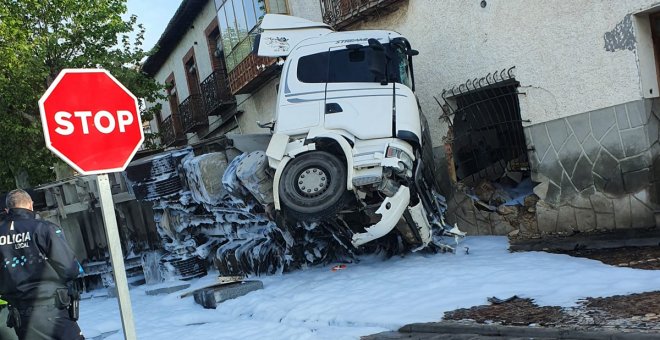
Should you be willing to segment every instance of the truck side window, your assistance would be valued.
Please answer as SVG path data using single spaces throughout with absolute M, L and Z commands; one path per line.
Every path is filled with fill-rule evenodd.
M 323 83 L 380 82 L 380 79 L 371 71 L 375 68 L 370 63 L 376 62 L 380 59 L 372 58 L 373 51 L 366 46 L 358 50 L 351 50 L 345 49 L 318 53 L 301 57 L 298 62 L 297 76 L 300 81 L 306 83 Z M 411 83 L 409 71 L 408 60 L 403 49 L 398 46 L 388 44 L 384 44 L 390 59 L 387 66 L 388 81 L 401 83 L 411 88 Z
M 301 82 L 312 83 L 321 83 L 325 82 L 334 83 L 359 82 L 379 82 L 370 70 L 370 55 L 371 51 L 366 47 L 360 51 L 350 50 L 339 50 L 328 52 L 323 52 L 299 58 L 297 74 L 298 78 Z
M 328 58 L 328 52 L 324 52 L 305 56 L 300 58 L 298 62 L 297 76 L 300 81 L 306 83 L 323 83 L 327 82 Z

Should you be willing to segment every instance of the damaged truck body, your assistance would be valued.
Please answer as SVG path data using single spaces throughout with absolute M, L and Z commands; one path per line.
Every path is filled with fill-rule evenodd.
M 269 166 L 273 171 L 273 202 L 275 209 L 303 221 L 319 221 L 341 212 L 358 213 L 367 224 L 363 231 L 354 231 L 351 240 L 352 246 L 359 246 L 388 234 L 398 225 L 405 241 L 417 249 L 425 248 L 433 239 L 433 226 L 446 230 L 441 214 L 442 208 L 432 187 L 434 174 L 429 132 L 424 116 L 420 112 L 415 95 L 412 57 L 418 53 L 402 35 L 388 31 L 368 31 L 334 32 L 326 25 L 284 15 L 267 15 L 261 25 L 262 32 L 254 45 L 259 56 L 286 58 L 283 65 L 274 120 L 267 124 L 272 127 L 273 135 L 266 151 Z M 402 217 L 406 223 L 402 228 L 398 223 Z
M 390 255 L 419 250 L 452 251 L 453 247 L 442 242 L 442 236 L 451 236 L 452 243 L 465 235 L 455 226 L 446 225 L 443 217 L 444 201 L 437 188 L 428 126 L 414 93 L 413 56 L 418 54 L 404 37 L 395 32 L 374 30 L 335 32 L 328 25 L 290 16 L 268 14 L 263 19 L 253 53 L 263 57 L 277 57 L 282 67 L 273 121 L 259 125 L 271 130 L 265 135 L 228 135 L 137 159 L 130 163 L 124 174 L 131 196 L 152 206 L 153 226 L 162 243 L 158 250 L 146 246 L 142 252 L 127 253 L 127 258 L 140 255 L 146 282 L 160 281 L 172 276 L 188 279 L 204 275 L 211 262 L 222 275 L 276 273 L 319 263 L 353 260 L 359 253 L 380 252 Z

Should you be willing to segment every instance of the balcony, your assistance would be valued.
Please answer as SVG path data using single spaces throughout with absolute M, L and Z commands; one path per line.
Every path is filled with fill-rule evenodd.
M 205 111 L 201 95 L 194 94 L 187 97 L 179 106 L 179 114 L 181 118 L 181 124 L 184 133 L 195 132 L 201 127 L 208 126 L 208 116 Z
M 204 110 L 208 116 L 221 116 L 222 120 L 224 121 L 228 119 L 233 110 L 228 110 L 235 105 L 236 101 L 229 88 L 227 78 L 222 70 L 216 70 L 200 83 Z
M 276 60 L 275 58 L 260 57 L 251 53 L 232 70 L 228 76 L 230 89 L 233 94 L 246 94 L 250 93 L 261 85 L 273 75 L 277 68 L 273 66 Z
M 185 144 L 186 138 L 183 132 L 180 121 L 178 115 L 174 114 L 176 115 L 171 115 L 162 121 L 160 126 L 160 130 L 162 137 L 163 144 L 166 146 L 176 146 Z
M 367 19 L 371 16 L 376 15 L 383 15 L 397 8 L 393 5 L 402 3 L 407 0 L 320 0 L 323 21 L 338 30 L 342 30 L 355 23 Z

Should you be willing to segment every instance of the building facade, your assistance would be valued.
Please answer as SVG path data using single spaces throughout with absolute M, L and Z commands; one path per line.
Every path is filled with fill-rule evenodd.
M 167 87 L 163 94 L 167 99 L 161 103 L 161 114 L 151 122 L 151 129 L 160 133 L 163 146 L 168 147 L 180 146 L 229 133 L 268 133 L 257 126 L 256 121 L 269 121 L 274 108 L 279 67 L 272 58 L 260 58 L 250 53 L 259 22 L 265 13 L 288 14 L 309 18 L 320 21 L 320 8 L 317 3 L 310 1 L 264 0 L 244 0 L 238 1 L 184 0 L 158 41 L 159 50 L 144 63 L 143 70 Z
M 166 145 L 186 144 L 220 134 L 269 132 L 256 126 L 256 121 L 270 121 L 275 109 L 279 70 L 276 60 L 257 57 L 249 53 L 260 18 L 264 13 L 288 14 L 331 24 L 336 30 L 385 29 L 401 32 L 420 53 L 414 64 L 416 91 L 421 107 L 430 124 L 441 187 L 448 200 L 448 219 L 472 234 L 537 234 L 655 227 L 660 221 L 660 149 L 658 138 L 660 111 L 658 75 L 660 56 L 660 6 L 654 0 L 590 1 L 457 0 L 445 1 L 423 0 L 234 0 L 198 1 L 184 1 L 161 38 L 161 51 L 146 62 L 145 69 L 168 87 L 169 99 L 157 124 L 164 138 L 169 125 L 181 124 L 182 134 Z M 168 117 L 183 117 L 187 98 L 196 95 L 194 83 L 201 83 L 217 72 L 227 99 L 221 109 L 194 128 Z

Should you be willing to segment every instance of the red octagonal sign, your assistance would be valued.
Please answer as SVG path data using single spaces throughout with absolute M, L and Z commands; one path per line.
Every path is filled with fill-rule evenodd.
M 47 147 L 80 173 L 87 175 L 124 170 L 137 151 L 144 139 L 141 120 L 136 97 L 112 76 L 108 71 L 100 69 L 64 69 L 57 77 L 39 101 L 42 122 Z

